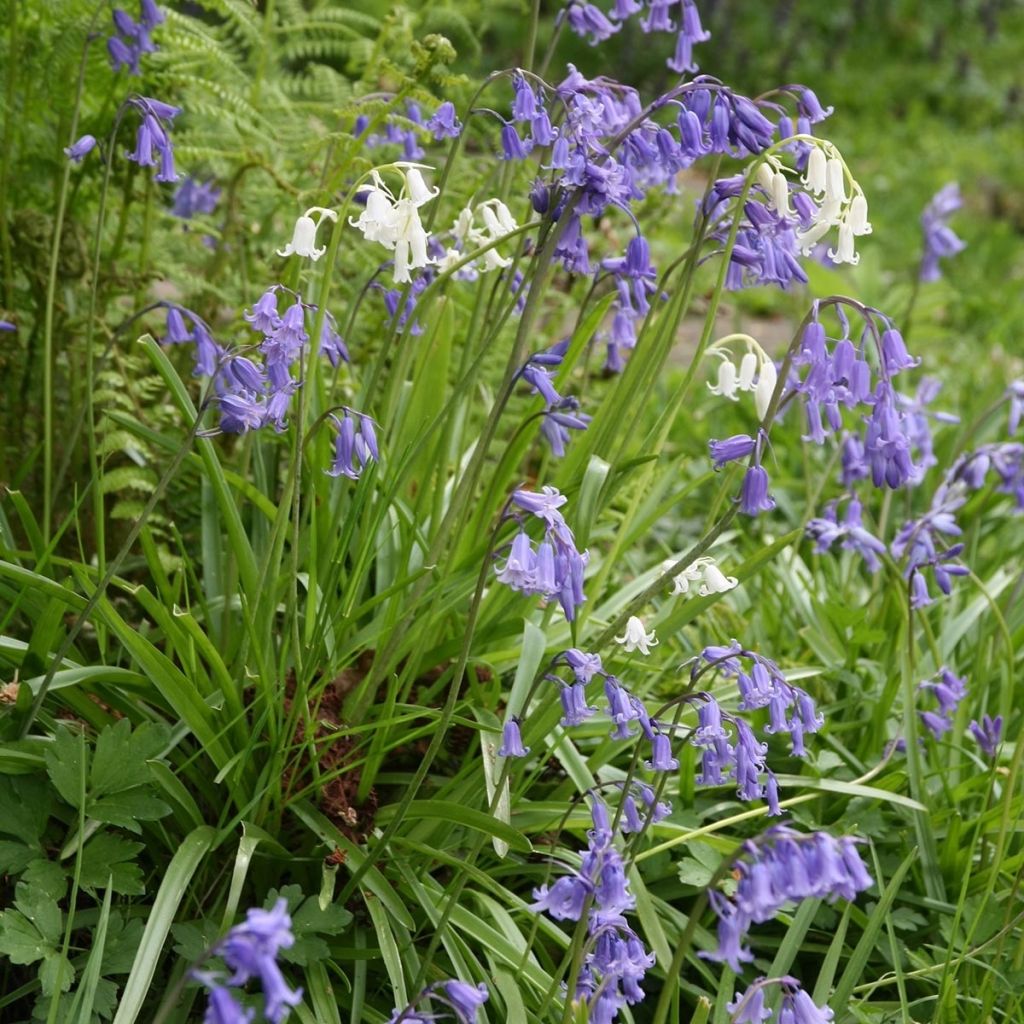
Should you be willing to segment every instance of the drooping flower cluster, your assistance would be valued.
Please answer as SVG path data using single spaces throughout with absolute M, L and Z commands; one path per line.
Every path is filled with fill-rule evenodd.
M 740 392 L 753 392 L 756 413 L 759 420 L 764 420 L 777 384 L 778 376 L 775 364 L 754 339 L 748 336 L 737 336 L 745 342 L 746 350 L 737 368 L 731 351 L 727 346 L 734 335 L 710 345 L 707 352 L 720 360 L 716 383 L 707 385 L 712 394 L 738 402 Z
M 566 21 L 573 32 L 596 45 L 606 40 L 619 31 L 627 20 L 638 14 L 643 14 L 639 21 L 642 31 L 647 34 L 654 32 L 677 33 L 674 52 L 666 62 L 670 69 L 681 74 L 698 70 L 693 58 L 693 46 L 710 38 L 710 33 L 703 29 L 695 0 L 646 0 L 645 4 L 636 0 L 616 0 L 608 14 L 588 0 L 569 0 L 565 10 Z M 680 19 L 678 26 L 672 18 L 677 13 Z
M 688 595 L 695 584 L 697 596 L 704 597 L 719 593 L 723 593 L 735 588 L 738 583 L 737 577 L 725 576 L 712 556 L 705 556 L 697 559 L 673 578 L 672 596 Z M 675 564 L 675 560 L 670 560 L 666 565 Z
M 775 662 L 755 652 L 745 649 L 735 639 L 728 646 L 707 646 L 691 669 L 691 681 L 695 685 L 705 671 L 714 670 L 736 679 L 740 697 L 738 709 L 747 712 L 767 708 L 769 720 L 764 729 L 766 735 L 788 733 L 793 756 L 805 756 L 804 735 L 818 731 L 825 722 L 809 693 L 788 682 Z M 692 744 L 702 751 L 701 769 L 697 782 L 706 785 L 723 785 L 729 778 L 737 783 L 738 794 L 743 800 L 767 799 L 770 814 L 780 814 L 775 776 L 766 765 L 767 743 L 759 742 L 751 726 L 740 717 L 726 713 L 709 693 L 701 693 L 693 699 L 698 705 L 698 726 L 691 738 Z M 733 737 L 726 726 L 733 729 Z
M 144 54 L 155 52 L 159 48 L 151 41 L 150 34 L 166 18 L 154 0 L 140 0 L 139 21 L 134 20 L 124 9 L 114 8 L 112 14 L 115 32 L 107 39 L 107 49 L 112 68 L 116 71 L 126 68 L 131 75 L 141 75 L 140 60 Z
M 966 244 L 949 226 L 949 218 L 962 207 L 962 200 L 958 183 L 950 183 L 941 189 L 926 206 L 921 216 L 924 249 L 919 274 L 920 279 L 925 282 L 933 282 L 941 279 L 940 260 L 954 256 L 965 248 Z
M 142 166 L 159 167 L 153 179 L 162 183 L 176 182 L 179 178 L 175 170 L 173 145 L 169 133 L 169 126 L 182 109 L 158 100 L 134 95 L 125 102 L 140 113 L 141 119 L 136 135 L 135 150 L 127 154 L 128 159 Z
M 799 257 L 811 256 L 824 236 L 836 228 L 838 243 L 826 253 L 832 262 L 856 264 L 855 238 L 871 233 L 866 198 L 834 146 L 825 140 L 796 143 L 805 171 L 800 178 L 775 155 L 765 155 L 757 166 L 754 182 L 750 186 L 744 173 L 717 181 L 706 199 L 704 210 L 712 219 L 711 237 L 726 243 L 736 216 L 740 218 L 726 279 L 726 288 L 733 289 L 773 283 L 784 289 L 795 283 L 808 282 Z M 734 204 L 742 199 L 744 204 L 738 211 Z
M 184 219 L 191 219 L 197 214 L 208 214 L 213 212 L 219 200 L 221 190 L 215 186 L 212 180 L 201 182 L 187 174 L 175 194 L 171 210 L 172 215 Z
M 811 997 L 801 986 L 798 980 L 789 975 L 778 978 L 760 977 L 726 1007 L 732 1015 L 732 1024 L 826 1024 L 834 1018 L 834 1013 L 827 1005 L 817 1006 Z M 765 1005 L 765 989 L 771 985 L 780 985 L 783 994 L 778 1016 Z
M 392 166 L 401 173 L 403 184 L 397 199 L 376 169 L 372 173 L 373 184 L 361 185 L 360 192 L 365 201 L 365 206 L 358 218 L 349 220 L 350 224 L 362 232 L 366 240 L 376 242 L 394 252 L 393 280 L 397 283 L 411 282 L 410 270 L 424 267 L 436 261 L 428 253 L 428 236 L 419 215 L 419 208 L 437 196 L 440 190 L 428 188 L 420 172 L 422 166 L 409 163 L 397 163 Z
M 286 899 L 280 898 L 270 910 L 252 908 L 247 913 L 246 920 L 232 928 L 211 952 L 222 957 L 231 973 L 227 978 L 218 972 L 196 971 L 193 975 L 209 988 L 209 1002 L 205 1019 L 206 1024 L 239 1024 L 253 1020 L 254 1009 L 243 1009 L 232 990 L 245 985 L 252 979 L 258 979 L 263 996 L 263 1018 L 274 1024 L 280 1024 L 288 1017 L 290 1010 L 302 1001 L 302 989 L 294 990 L 288 986 L 277 962 L 279 951 L 291 947 L 294 942 Z
M 904 560 L 904 575 L 910 582 L 911 604 L 914 609 L 927 606 L 935 601 L 928 586 L 929 574 L 943 594 L 951 593 L 953 577 L 968 575 L 969 570 L 958 562 L 964 546 L 960 543 L 947 544 L 945 537 L 958 537 L 962 532 L 955 515 L 973 493 L 985 485 L 991 471 L 998 477 L 997 491 L 1013 496 L 1015 511 L 1024 511 L 1024 444 L 1016 442 L 998 442 L 984 445 L 959 457 L 948 470 L 925 513 L 904 523 L 889 546 L 896 560 Z
M 486 985 L 482 983 L 476 986 L 454 979 L 434 983 L 424 988 L 413 1001 L 402 1009 L 395 1008 L 387 1024 L 423 1024 L 438 1019 L 439 1014 L 421 1011 L 416 1008 L 425 1001 L 428 1005 L 439 1002 L 452 1011 L 458 1024 L 477 1024 L 479 1008 L 490 998 Z
M 497 572 L 497 579 L 514 590 L 559 601 L 566 617 L 570 621 L 575 617 L 576 609 L 584 602 L 583 579 L 589 556 L 587 551 L 577 551 L 574 535 L 559 510 L 566 500 L 554 487 L 545 486 L 541 492 L 521 490 L 514 491 L 511 500 L 514 507 L 541 520 L 544 525 L 544 539 L 535 546 L 525 529 L 520 516 L 520 529 L 512 542 L 504 564 Z
M 857 848 L 857 841 L 849 837 L 835 838 L 825 832 L 801 833 L 787 826 L 775 825 L 758 838 L 744 842 L 741 855 L 732 868 L 737 881 L 734 895 L 730 898 L 714 890 L 709 895 L 717 917 L 718 949 L 699 954 L 710 960 L 727 963 L 736 973 L 742 973 L 742 964 L 753 960 L 753 953 L 743 944 L 751 925 L 771 920 L 783 907 L 811 898 L 833 901 L 842 898 L 850 901 L 873 884 Z
M 863 524 L 861 501 L 855 496 L 849 496 L 842 522 L 838 517 L 838 508 L 841 498 L 827 503 L 821 517 L 811 519 L 806 526 L 806 534 L 817 542 L 815 550 L 820 553 L 829 551 L 838 540 L 842 549 L 855 551 L 862 559 L 870 572 L 875 572 L 881 565 L 879 557 L 888 551 L 885 543 L 872 534 Z
M 677 770 L 680 762 L 673 756 L 669 731 L 665 724 L 651 718 L 643 702 L 626 688 L 620 679 L 604 670 L 600 656 L 572 648 L 561 653 L 555 660 L 557 665 L 563 663 L 571 669 L 575 681 L 568 685 L 556 675 L 549 675 L 549 679 L 558 685 L 563 714 L 561 725 L 567 728 L 581 724 L 599 710 L 587 703 L 586 688 L 596 676 L 602 678 L 606 712 L 612 724 L 611 739 L 626 740 L 634 737 L 634 723 L 650 745 L 651 758 L 643 763 L 646 769 L 655 772 L 669 772 Z M 643 641 L 649 645 L 653 639 L 653 634 L 643 633 Z
M 336 430 L 335 453 L 332 463 L 325 471 L 330 476 L 343 476 L 354 480 L 359 478 L 363 470 L 372 462 L 379 462 L 380 458 L 374 422 L 370 417 L 345 407 L 341 417 L 331 413 L 330 420 Z
M 401 148 L 403 159 L 407 161 L 421 160 L 425 154 L 419 140 L 419 133 L 431 125 L 425 124 L 419 105 L 411 100 L 406 102 L 404 119 L 393 112 L 386 117 L 383 132 L 366 135 L 363 142 L 369 148 L 380 148 L 393 145 Z M 371 120 L 365 115 L 360 115 L 355 122 L 353 134 L 358 137 L 363 136 Z
M 624 915 L 635 907 L 635 899 L 630 890 L 623 859 L 616 846 L 607 808 L 596 793 L 591 793 L 593 827 L 588 833 L 588 845 L 577 871 L 560 877 L 551 886 L 543 885 L 534 891 L 533 911 L 545 911 L 556 920 L 579 921 L 586 911 L 588 938 L 583 964 L 576 981 L 573 998 L 588 1005 L 588 1020 L 611 1024 L 625 1005 L 633 1005 L 643 1000 L 644 993 L 640 985 L 646 973 L 656 962 L 653 954 L 648 953 L 639 937 L 628 924 Z
M 516 230 L 518 226 L 507 206 L 499 199 L 494 198 L 464 208 L 453 223 L 451 230 L 453 244 L 438 261 L 439 270 L 444 271 L 458 263 L 471 251 L 499 241 Z M 459 269 L 458 275 L 466 279 L 474 279 L 482 272 L 506 268 L 513 262 L 509 257 L 501 255 L 496 248 L 490 247 L 482 255 L 482 268 L 475 259 Z M 482 222 L 482 228 L 477 223 L 478 216 Z
M 958 677 L 949 669 L 944 667 L 939 670 L 937 681 L 926 681 L 919 684 L 918 690 L 929 692 L 936 698 L 937 710 L 927 710 L 919 711 L 919 716 L 923 724 L 936 739 L 941 739 L 944 734 L 952 728 L 953 718 L 960 703 L 966 694 L 966 677 Z
M 570 438 L 569 430 L 586 430 L 592 417 L 579 412 L 579 401 L 574 397 L 560 395 L 554 385 L 554 373 L 552 368 L 561 365 L 568 347 L 568 340 L 563 340 L 546 350 L 532 355 L 516 375 L 531 386 L 534 393 L 541 395 L 547 405 L 541 423 L 541 435 L 550 447 L 553 455 L 557 458 L 563 457 Z
M 751 459 L 742 483 L 740 498 L 740 512 L 753 517 L 765 511 L 770 511 L 775 508 L 775 501 L 769 493 L 769 480 L 767 472 L 761 464 L 767 443 L 767 433 L 760 428 L 755 436 L 741 434 L 722 440 L 713 439 L 709 441 L 709 451 L 714 469 L 719 470 L 730 462 Z
M 94 149 L 98 142 L 92 134 L 86 134 L 82 136 L 70 146 L 64 148 L 65 156 L 74 163 L 80 164 L 87 154 Z
M 821 306 L 816 302 L 793 357 L 793 370 L 787 383 L 786 397 L 796 394 L 804 409 L 807 432 L 803 439 L 822 445 L 828 436 L 842 431 L 844 411 L 859 412 L 865 424 L 862 436 L 844 440 L 843 477 L 847 486 L 860 479 L 870 477 L 875 487 L 899 488 L 919 481 L 923 470 L 914 457 L 920 426 L 915 408 L 901 413 L 901 403 L 893 385 L 893 376 L 918 364 L 908 353 L 900 333 L 891 320 L 878 310 L 841 300 L 831 300 L 843 333 L 830 347 L 824 324 L 820 321 Z M 850 322 L 842 306 L 849 303 L 861 317 L 862 331 L 858 345 L 851 338 Z
M 980 723 L 973 719 L 968 727 L 971 735 L 982 751 L 990 758 L 995 759 L 1001 740 L 1003 724 L 1003 715 L 998 715 L 993 718 L 985 714 Z

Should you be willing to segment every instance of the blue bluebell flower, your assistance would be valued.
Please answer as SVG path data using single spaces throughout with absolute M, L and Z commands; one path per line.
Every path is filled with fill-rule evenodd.
M 446 138 L 455 138 L 460 135 L 462 127 L 461 123 L 457 117 L 454 104 L 450 101 L 444 101 L 439 106 L 432 117 L 426 121 L 424 127 L 430 131 L 436 141 Z
M 85 134 L 70 146 L 64 148 L 64 152 L 68 159 L 75 163 L 81 163 L 84 158 L 97 144 L 95 137 L 90 134 Z
M 1000 714 L 993 718 L 985 714 L 980 723 L 973 719 L 969 726 L 970 733 L 982 751 L 990 758 L 995 758 L 1001 741 L 1003 718 Z
M 530 748 L 524 747 L 521 737 L 519 719 L 512 715 L 505 723 L 503 727 L 503 740 L 497 754 L 502 757 L 525 757 L 529 752 Z
M 359 479 L 364 469 L 372 462 L 378 462 L 380 457 L 373 420 L 365 415 L 345 408 L 342 417 L 332 414 L 329 419 L 336 429 L 335 452 L 333 463 L 325 471 L 328 475 L 336 477 L 343 475 L 350 479 Z
M 202 182 L 187 175 L 176 191 L 171 209 L 172 215 L 185 219 L 190 219 L 197 214 L 210 214 L 215 209 L 221 193 L 220 189 L 216 187 L 212 181 Z
M 921 216 L 924 250 L 919 273 L 920 279 L 925 282 L 933 282 L 941 279 L 940 260 L 957 254 L 965 248 L 966 244 L 949 226 L 949 218 L 962 207 L 962 200 L 958 183 L 950 183 L 940 190 L 927 205 Z

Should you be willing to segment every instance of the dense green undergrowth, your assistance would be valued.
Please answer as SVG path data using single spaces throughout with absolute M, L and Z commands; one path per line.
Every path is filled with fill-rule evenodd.
M 551 9 L 225 1 L 168 4 L 137 77 L 109 66 L 110 6 L 78 0 L 2 4 L 4 116 L 0 195 L 2 439 L 0 525 L 0 1020 L 235 1022 L 207 1007 L 226 982 L 224 937 L 254 907 L 286 909 L 294 941 L 275 951 L 296 1003 L 289 1019 L 326 1024 L 477 1016 L 443 996 L 449 978 L 487 990 L 479 1020 L 606 1022 L 586 973 L 595 971 L 597 885 L 567 922 L 530 906 L 598 848 L 629 889 L 619 928 L 651 955 L 640 999 L 616 1007 L 620 1021 L 726 1023 L 743 1013 L 740 994 L 758 976 L 790 981 L 766 988 L 773 1009 L 799 985 L 839 1022 L 1023 1020 L 1021 656 L 1024 621 L 1018 425 L 1021 201 L 1011 124 L 1020 82 L 1007 56 L 1021 36 L 1020 11 L 999 3 L 920 5 L 768 5 L 740 19 L 736 3 L 707 4 L 700 65 L 746 96 L 798 79 L 838 109 L 813 134 L 836 143 L 850 196 L 863 186 L 874 228 L 855 267 L 802 256 L 807 282 L 727 290 L 746 200 L 765 203 L 757 168 L 776 156 L 795 195 L 808 153 L 773 143 L 754 153 L 713 153 L 596 212 L 542 144 L 529 159 L 502 159 L 501 128 L 525 82 L 544 82 L 553 111 L 566 63 L 637 86 L 646 104 L 688 80 L 662 68 L 672 44 L 631 24 L 595 49 L 570 36 Z M 735 779 L 704 786 L 696 731 L 712 702 L 767 743 L 757 785 L 772 775 L 787 826 L 856 840 L 872 884 L 846 896 L 793 899 L 749 929 L 753 963 L 741 975 L 714 959 L 722 900 L 737 898 L 738 863 L 774 824 L 767 788 L 742 798 Z M 850 402 L 825 445 L 810 443 L 800 383 L 808 321 L 845 338 L 840 310 L 867 354 L 889 316 L 920 363 L 896 377 L 920 475 L 895 487 L 847 476 L 845 441 L 874 416 L 870 401 Z M 764 703 L 743 705 L 728 665 L 703 652 L 734 640 L 774 662 L 825 718 L 801 755 Z M 377 241 L 364 186 L 389 186 L 396 208 L 418 190 L 410 159 L 439 190 L 416 208 L 440 249 L 404 283 Z M 275 331 L 252 320 L 272 286 L 278 313 L 299 306 L 283 416 L 223 370 L 264 372 Z M 218 193 L 183 217 L 179 190 L 126 155 L 152 111 L 138 94 L 183 108 L 163 124 L 181 175 Z M 958 178 L 966 203 L 951 221 L 968 246 L 921 282 L 921 210 L 938 188 Z M 635 311 L 636 348 L 608 351 L 622 303 L 620 261 L 638 231 L 650 245 L 649 312 Z M 509 565 L 520 533 L 534 545 L 589 553 L 581 582 L 517 584 Z M 601 846 L 598 800 L 618 819 L 641 781 L 672 811 Z M 945 560 L 909 562 L 899 531 L 952 499 L 958 531 L 935 529 Z M 843 516 L 855 495 L 874 547 L 814 544 L 831 500 Z M 597 713 L 561 723 L 574 650 L 600 655 L 604 670 L 584 690 Z M 768 383 L 757 396 L 713 394 L 726 353 Z M 306 209 L 318 209 L 317 256 L 279 255 Z M 579 204 L 593 272 L 561 247 Z M 729 175 L 741 176 L 722 223 L 699 213 Z M 708 441 L 740 435 L 753 446 L 713 469 Z M 745 515 L 755 470 L 767 472 L 774 507 Z M 527 502 L 554 486 L 570 536 Z M 261 1020 L 275 1017 L 266 991 L 251 982 L 236 995 Z M 635 126 L 625 117 L 603 136 L 596 175 Z M 927 685 L 949 669 L 966 689 L 948 709 Z M 463 123 L 462 136 L 432 130 L 429 119 L 447 99 Z M 646 714 L 672 748 L 666 765 L 644 740 Z M 1001 734 L 988 750 L 971 726 L 1001 715 Z M 86 133 L 100 141 L 78 165 L 62 151 Z M 238 430 L 231 394 L 264 417 Z M 680 92 L 650 114 L 673 130 Z M 864 354 L 874 382 L 888 382 L 885 355 Z M 657 645 L 623 644 L 638 617 Z M 474 231 L 448 231 L 468 206 Z M 941 567 L 965 570 L 943 594 Z M 202 331 L 217 348 L 204 371 Z M 672 579 L 696 564 L 683 594 Z

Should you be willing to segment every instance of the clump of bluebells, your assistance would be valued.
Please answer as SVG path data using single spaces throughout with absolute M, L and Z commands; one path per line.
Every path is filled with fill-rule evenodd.
M 519 511 L 511 514 L 519 521 L 520 527 L 508 550 L 504 563 L 497 571 L 498 581 L 519 592 L 559 602 L 567 619 L 571 621 L 584 601 L 583 578 L 589 555 L 577 549 L 573 533 L 559 510 L 568 500 L 553 487 L 545 486 L 540 492 L 521 490 L 513 492 L 510 505 Z M 543 523 L 543 539 L 537 544 L 529 537 L 521 513 L 531 515 Z
M 165 16 L 154 0 L 140 0 L 139 19 L 135 19 L 121 8 L 114 8 L 112 12 L 114 31 L 107 39 L 107 48 L 111 66 L 115 72 L 125 69 L 131 74 L 137 76 L 141 74 L 140 62 L 144 54 L 155 52 L 158 48 L 152 40 L 150 34 L 156 27 L 164 22 Z
M 735 972 L 742 973 L 744 963 L 753 962 L 753 953 L 743 944 L 751 926 L 771 920 L 785 907 L 797 904 L 806 899 L 851 900 L 873 885 L 854 840 L 848 837 L 837 839 L 824 832 L 802 833 L 788 826 L 776 824 L 756 839 L 745 842 L 733 867 L 736 884 L 734 895 L 729 897 L 715 890 L 709 894 L 717 917 L 718 948 L 700 954 L 707 959 L 728 964 Z
M 222 971 L 194 970 L 192 975 L 209 989 L 209 998 L 204 1024 L 247 1024 L 255 1019 L 255 1008 L 244 1008 L 239 998 L 242 988 L 254 980 L 258 981 L 263 998 L 260 1019 L 276 1024 L 282 1024 L 302 999 L 302 990 L 289 988 L 277 962 L 280 950 L 289 948 L 295 943 L 285 898 L 279 898 L 270 910 L 255 908 L 248 910 L 245 921 L 233 927 L 211 951 L 211 955 L 221 957 L 231 973 L 226 976 Z
M 534 891 L 532 910 L 546 912 L 557 921 L 578 921 L 586 917 L 587 939 L 582 965 L 575 979 L 572 1000 L 588 1005 L 588 1020 L 609 1024 L 616 1019 L 623 1007 L 641 1002 L 645 995 L 641 985 L 646 973 L 655 964 L 655 957 L 647 951 L 640 937 L 628 924 L 625 915 L 635 908 L 636 901 L 630 889 L 624 860 L 616 845 L 609 809 L 596 793 L 590 793 L 593 828 L 587 832 L 588 842 L 577 869 L 558 878 L 553 885 L 543 885 Z M 623 818 L 623 830 L 634 831 L 637 821 Z

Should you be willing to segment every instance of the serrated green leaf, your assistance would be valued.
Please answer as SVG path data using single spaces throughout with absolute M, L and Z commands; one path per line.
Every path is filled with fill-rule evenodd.
M 34 891 L 42 893 L 59 902 L 66 895 L 67 885 L 67 876 L 61 865 L 51 860 L 36 856 L 26 867 L 20 879 Z
M 0 874 L 19 874 L 34 860 L 39 856 L 39 849 L 13 840 L 0 840 Z
M 52 951 L 47 953 L 39 970 L 39 974 L 43 996 L 48 998 L 53 996 L 56 991 L 67 992 L 70 988 L 75 976 L 75 971 L 69 960 L 61 952 Z
M 167 744 L 168 729 L 161 724 L 147 722 L 132 730 L 128 719 L 124 718 L 101 732 L 96 743 L 90 779 L 90 794 L 93 798 L 113 793 L 118 793 L 135 788 L 147 782 L 150 776 L 149 768 L 146 762 L 161 752 Z
M 158 819 L 170 813 L 171 809 L 166 803 L 147 792 L 138 790 L 133 790 L 103 797 L 97 800 L 89 800 L 86 807 L 87 815 L 97 821 L 120 826 L 137 833 L 142 831 L 138 821 Z
M 109 886 L 113 892 L 125 895 L 142 895 L 145 891 L 142 879 L 142 870 L 135 862 L 138 852 L 144 848 L 143 844 L 131 841 L 113 833 L 101 831 L 87 842 L 83 851 L 80 878 L 81 885 L 87 889 L 97 890 Z
M 54 787 L 63 799 L 73 807 L 78 808 L 80 803 L 83 777 L 88 773 L 89 753 L 88 746 L 77 736 L 65 729 L 57 729 L 52 740 L 45 753 L 47 772 Z

